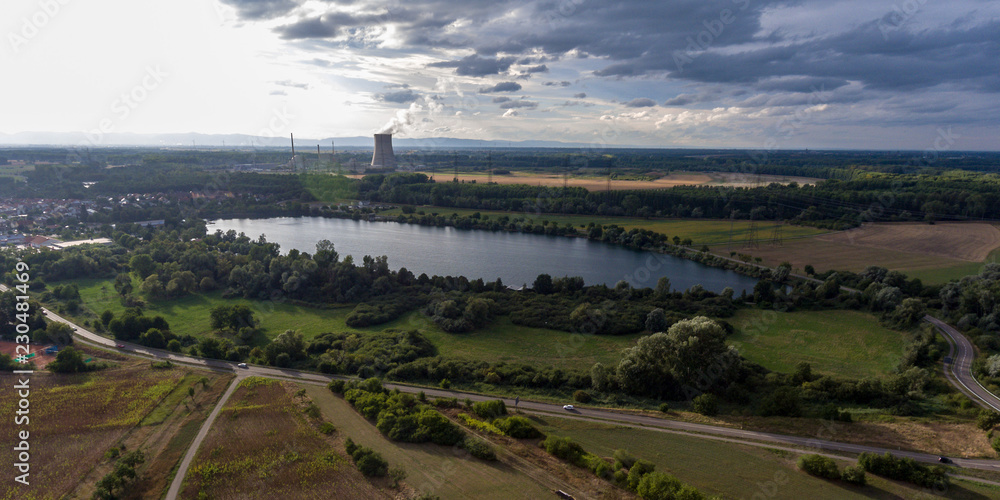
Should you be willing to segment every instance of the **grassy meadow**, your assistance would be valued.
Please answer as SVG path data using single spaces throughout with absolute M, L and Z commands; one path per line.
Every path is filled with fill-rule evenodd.
M 611 457 L 615 449 L 626 449 L 636 457 L 654 462 L 656 470 L 666 472 L 710 495 L 718 495 L 724 498 L 772 498 L 830 500 L 879 498 L 931 499 L 940 497 L 905 483 L 891 481 L 869 474 L 867 487 L 855 487 L 839 481 L 826 481 L 799 471 L 795 464 L 799 454 L 780 450 L 738 444 L 652 430 L 616 426 L 608 424 L 546 416 L 530 416 L 543 432 L 572 438 L 589 451 L 603 457 Z M 955 480 L 943 497 L 958 499 L 984 499 L 1000 497 L 1000 488 Z M 853 464 L 854 460 L 837 460 L 840 467 Z
M 486 462 L 461 453 L 449 447 L 431 444 L 409 444 L 390 441 L 343 400 L 324 387 L 304 384 L 307 394 L 320 409 L 323 417 L 337 426 L 338 433 L 350 438 L 359 444 L 377 450 L 393 466 L 403 467 L 409 476 L 405 481 L 418 492 L 431 494 L 443 499 L 460 498 L 491 500 L 549 498 L 553 493 L 522 472 L 500 462 Z
M 887 373 L 895 367 L 904 351 L 907 340 L 906 334 L 882 327 L 872 314 L 848 310 L 802 311 L 779 313 L 744 308 L 729 320 L 738 331 L 729 337 L 729 342 L 737 347 L 742 355 L 774 371 L 789 373 L 794 371 L 797 363 L 805 361 L 811 364 L 813 372 L 852 378 L 859 378 Z

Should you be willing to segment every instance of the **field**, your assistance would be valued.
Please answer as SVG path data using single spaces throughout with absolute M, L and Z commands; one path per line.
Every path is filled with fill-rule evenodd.
M 580 176 L 576 175 L 565 177 L 560 174 L 545 174 L 514 171 L 510 174 L 492 175 L 492 182 L 503 185 L 520 184 L 553 187 L 579 187 L 592 191 L 620 190 L 663 189 L 676 186 L 709 185 L 740 187 L 753 186 L 758 182 L 755 177 L 744 174 L 720 172 L 673 172 L 654 180 L 642 180 L 612 179 L 609 183 L 606 177 L 596 176 Z M 488 173 L 475 173 L 461 172 L 457 175 L 447 171 L 421 172 L 441 182 L 447 182 L 457 177 L 458 181 L 467 182 L 487 183 L 490 178 Z M 760 182 L 765 185 L 774 182 L 786 184 L 794 181 L 800 184 L 812 184 L 818 180 L 813 178 L 761 175 Z M 347 177 L 360 178 L 364 175 L 352 175 Z
M 213 306 L 225 303 L 241 303 L 251 306 L 255 310 L 268 339 L 272 338 L 288 329 L 297 329 L 308 339 L 321 333 L 353 331 L 370 332 L 391 328 L 421 330 L 438 349 L 439 354 L 443 356 L 492 362 L 501 361 L 539 366 L 553 365 L 564 368 L 589 369 L 596 362 L 616 364 L 622 349 L 633 345 L 639 336 L 574 336 L 566 332 L 545 329 L 521 327 L 513 324 L 504 316 L 482 330 L 466 334 L 454 334 L 446 333 L 419 311 L 413 311 L 392 322 L 367 328 L 353 328 L 346 325 L 346 316 L 354 307 L 346 306 L 329 309 L 312 308 L 284 303 L 259 302 L 240 299 L 222 299 L 219 292 L 191 296 L 167 301 L 153 301 L 148 304 L 146 315 L 163 315 L 174 332 L 181 335 L 188 334 L 198 337 L 211 334 L 209 312 Z M 100 288 L 111 283 L 99 280 L 77 280 L 84 306 L 97 315 L 106 308 L 120 314 L 123 308 L 113 292 L 104 297 Z M 257 338 L 254 345 L 264 345 L 267 338 Z
M 805 311 L 778 313 L 744 309 L 728 320 L 738 329 L 728 340 L 740 350 L 743 356 L 773 371 L 792 373 L 798 363 L 804 361 L 810 363 L 814 373 L 856 378 L 886 374 L 896 366 L 907 344 L 906 334 L 883 328 L 872 315 L 851 310 Z
M 343 498 L 348 499 L 393 498 L 384 480 L 370 482 L 350 462 L 341 446 L 336 446 L 334 440 L 319 433 L 289 392 L 293 386 L 272 380 L 253 377 L 243 380 L 213 425 L 200 447 L 182 488 L 181 498 L 249 499 L 254 498 Z
M 867 224 L 860 228 L 844 232 L 821 235 L 811 238 L 786 241 L 779 247 L 764 243 L 757 249 L 743 249 L 739 251 L 763 258 L 765 264 L 773 266 L 785 261 L 790 262 L 799 271 L 806 265 L 812 265 L 820 272 L 832 269 L 860 271 L 869 265 L 877 265 L 903 272 L 928 284 L 937 284 L 978 272 L 984 262 L 1000 259 L 1000 230 L 994 225 L 977 223 L 938 223 L 933 225 L 921 224 Z M 719 245 L 711 249 L 717 253 L 725 252 L 726 247 Z
M 419 328 L 438 349 L 440 356 L 491 362 L 523 363 L 538 367 L 551 366 L 562 368 L 588 370 L 598 361 L 607 365 L 617 365 L 622 349 L 633 346 L 641 334 L 617 336 L 575 335 L 567 332 L 514 325 L 507 317 L 501 317 L 486 327 L 471 333 L 453 334 L 444 332 L 418 311 L 403 318 L 405 322 L 396 327 Z
M 734 250 L 741 246 L 750 232 L 751 222 L 746 220 L 692 219 L 646 219 L 638 217 L 627 217 L 551 214 L 528 212 L 510 212 L 427 206 L 416 208 L 426 214 L 436 214 L 447 217 L 452 215 L 467 216 L 477 213 L 495 218 L 505 216 L 510 218 L 523 217 L 535 224 L 544 221 L 557 223 L 561 226 L 571 225 L 579 229 L 584 228 L 590 223 L 605 225 L 615 224 L 626 229 L 646 229 L 672 237 L 676 236 L 682 239 L 691 238 L 695 247 L 703 245 L 725 245 L 720 248 L 714 248 L 715 252 L 723 252 L 731 241 Z M 828 233 L 829 231 L 803 226 L 781 224 L 782 239 L 791 240 L 811 237 Z M 759 236 L 763 242 L 769 238 L 778 224 L 773 222 L 761 222 L 757 224 Z M 402 214 L 399 208 L 379 213 L 390 216 Z
M 533 418 L 543 432 L 570 437 L 583 445 L 586 450 L 604 457 L 610 457 L 615 449 L 626 449 L 638 458 L 656 463 L 656 470 L 666 472 L 710 495 L 719 495 L 725 498 L 833 499 L 897 498 L 920 499 L 941 498 L 903 484 L 868 475 L 869 485 L 863 488 L 852 487 L 840 482 L 825 481 L 798 471 L 795 465 L 798 453 L 717 441 L 663 432 L 545 416 Z M 984 486 L 963 481 L 954 481 L 945 498 L 977 499 L 998 498 L 1000 488 Z M 839 461 L 840 468 L 854 461 Z
M 408 444 L 389 441 L 374 426 L 355 411 L 344 401 L 322 386 L 304 385 L 309 396 L 320 407 L 323 417 L 338 427 L 338 433 L 351 438 L 357 443 L 374 449 L 383 455 L 391 466 L 402 466 L 408 474 L 406 482 L 421 493 L 429 493 L 444 499 L 492 499 L 503 500 L 519 498 L 533 499 L 554 497 L 551 492 L 523 473 L 501 462 L 485 462 L 457 452 L 451 448 L 432 444 Z
M 183 369 L 151 370 L 147 362 L 134 360 L 109 352 L 104 357 L 118 365 L 105 370 L 82 374 L 56 374 L 37 372 L 31 376 L 30 405 L 30 428 L 31 466 L 30 487 L 18 486 L 11 479 L 0 486 L 0 499 L 27 498 L 40 499 L 70 497 L 89 498 L 94 483 L 112 468 L 114 463 L 103 458 L 109 448 L 125 442 L 129 449 L 142 448 L 147 456 L 147 463 L 141 471 L 145 478 L 135 491 L 143 491 L 146 485 L 156 492 L 164 488 L 166 478 L 179 456 L 173 449 L 184 450 L 193 436 L 182 433 L 186 421 L 200 422 L 203 416 L 196 405 L 210 402 L 219 395 L 211 389 L 219 376 L 207 374 L 209 389 L 200 389 L 195 398 L 187 399 L 197 407 L 188 411 L 177 411 L 181 403 L 168 398 L 193 371 Z M 0 396 L 0 414 L 14 415 L 16 392 L 4 390 Z M 13 445 L 16 425 L 4 425 L 0 430 L 1 442 Z M 9 460 L 0 469 L 9 478 L 16 476 Z M 0 379 L 5 386 L 12 387 L 16 376 L 3 374 Z M 146 422 L 147 417 L 156 412 L 162 414 L 158 424 Z M 103 353 L 92 349 L 86 356 L 96 358 Z
M 267 336 L 273 338 L 288 329 L 296 329 L 309 338 L 321 333 L 346 330 L 345 317 L 354 308 L 350 306 L 327 309 L 311 308 L 278 301 L 254 301 L 243 299 L 223 299 L 220 291 L 166 300 L 149 301 L 144 311 L 147 316 L 162 315 L 171 326 L 171 330 L 180 335 L 202 336 L 211 332 L 210 312 L 213 307 L 222 304 L 243 304 L 252 308 Z M 124 310 L 109 280 L 88 279 L 71 281 L 78 285 L 83 305 L 97 316 L 107 308 L 118 315 Z M 255 345 L 265 344 L 266 339 L 260 338 L 255 340 Z M 105 286 L 110 292 L 102 291 Z

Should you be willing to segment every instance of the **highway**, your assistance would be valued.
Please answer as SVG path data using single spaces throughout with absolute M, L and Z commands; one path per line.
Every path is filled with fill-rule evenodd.
M 865 452 L 883 453 L 890 452 L 895 455 L 929 463 L 938 463 L 938 455 L 846 443 L 833 440 L 839 432 L 849 432 L 849 425 L 817 420 L 816 437 L 804 437 L 668 420 L 653 416 L 626 413 L 596 408 L 578 408 L 567 411 L 558 404 L 521 400 L 515 408 L 530 413 L 562 416 L 669 432 L 679 432 L 696 437 L 729 440 L 756 445 L 763 443 L 782 445 L 804 450 L 854 454 Z M 129 354 L 233 373 L 242 376 L 257 376 L 325 384 L 335 378 L 349 380 L 350 377 L 324 375 L 318 373 L 252 365 L 240 369 L 232 362 L 205 359 L 124 342 L 125 347 L 119 351 Z M 386 388 L 412 393 L 424 392 L 428 397 L 444 397 L 482 401 L 499 398 L 471 393 L 390 383 L 385 383 Z M 971 393 L 981 397 L 979 401 L 994 401 L 1000 407 L 1000 401 L 974 381 L 970 373 L 971 346 L 963 336 L 952 329 L 957 339 L 964 340 L 965 344 L 959 343 L 959 353 L 965 352 L 967 357 L 965 364 L 955 363 L 959 368 L 958 381 L 969 380 L 981 391 Z M 42 309 L 47 319 L 69 324 L 84 343 L 115 349 L 116 342 L 87 330 L 50 311 Z M 1000 461 L 985 459 L 969 459 L 950 457 L 957 467 L 994 471 L 1000 471 Z M 515 407 L 514 399 L 502 398 L 509 407 Z M 930 319 L 939 329 L 949 325 Z
M 943 367 L 945 375 L 953 385 L 975 402 L 984 408 L 1000 412 L 1000 399 L 982 386 L 973 376 L 971 365 L 976 356 L 975 348 L 964 335 L 948 324 L 927 314 L 923 319 L 937 328 L 949 343 L 950 348 L 949 353 L 950 363 L 946 362 Z

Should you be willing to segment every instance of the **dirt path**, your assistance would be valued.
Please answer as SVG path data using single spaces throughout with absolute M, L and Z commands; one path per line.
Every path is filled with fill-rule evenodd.
M 245 374 L 240 374 L 232 381 L 226 391 L 219 400 L 217 404 L 202 426 L 193 442 L 192 442 L 179 467 L 166 496 L 166 500 L 176 500 L 178 496 L 188 469 L 196 454 L 198 449 L 205 438 L 217 416 L 240 383 L 245 378 Z

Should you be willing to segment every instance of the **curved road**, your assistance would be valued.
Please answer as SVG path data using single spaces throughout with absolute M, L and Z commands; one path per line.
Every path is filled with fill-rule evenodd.
M 984 388 L 972 374 L 971 365 L 976 356 L 975 348 L 964 335 L 948 324 L 927 314 L 923 319 L 937 328 L 948 342 L 950 347 L 949 358 L 944 365 L 944 373 L 952 384 L 978 404 L 984 408 L 1000 412 L 1000 398 Z
M 563 410 L 562 405 L 528 401 L 520 401 L 516 408 L 533 413 L 558 414 L 566 417 L 682 432 L 691 435 L 770 443 L 809 449 L 854 454 L 865 452 L 883 453 L 888 452 L 901 457 L 908 457 L 921 462 L 938 463 L 938 455 L 837 442 L 826 439 L 802 437 L 676 421 L 651 416 L 622 413 L 600 409 L 580 408 L 570 411 Z M 236 363 L 217 360 L 210 360 L 126 343 L 124 350 L 131 354 L 217 370 L 237 373 L 239 377 L 250 375 L 324 384 L 335 378 L 349 380 L 351 377 L 331 376 L 310 372 L 269 367 L 253 366 L 243 369 L 237 367 Z M 412 393 L 422 392 L 431 397 L 453 397 L 478 401 L 498 399 L 494 397 L 462 392 L 397 384 L 385 384 L 386 388 Z M 77 335 L 89 343 L 114 349 L 116 342 L 88 331 L 43 308 L 44 315 L 50 320 L 69 324 Z M 955 466 L 985 470 L 1000 471 L 1000 461 L 984 459 L 972 459 L 952 458 Z M 836 437 L 837 426 L 831 426 L 819 434 L 825 437 Z M 970 364 L 966 363 L 962 374 L 971 378 Z M 931 318 L 927 320 L 940 328 L 949 326 Z M 967 352 L 972 347 L 965 339 L 965 351 L 960 343 L 959 352 Z M 513 399 L 502 398 L 508 406 L 515 406 Z M 983 392 L 995 401 L 997 398 L 974 383 Z M 965 338 L 953 330 L 947 334 L 957 333 L 956 340 Z M 960 372 L 964 365 L 959 365 Z

